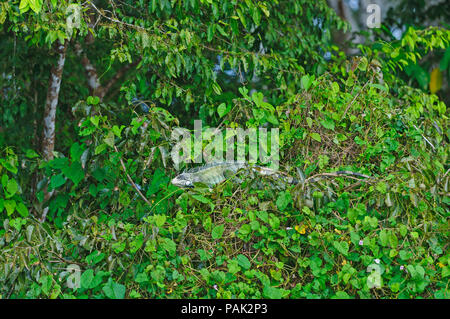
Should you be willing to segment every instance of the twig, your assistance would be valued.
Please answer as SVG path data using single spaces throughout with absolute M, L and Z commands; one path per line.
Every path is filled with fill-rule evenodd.
M 444 175 L 443 178 L 447 177 L 446 176 L 450 171 L 450 169 L 448 169 Z
M 370 82 L 366 82 L 359 92 L 356 94 L 352 100 L 347 106 L 341 118 L 341 120 L 344 119 L 345 116 L 349 109 L 355 101 L 357 97 L 358 97 L 367 85 Z
M 87 264 L 85 263 L 74 261 L 72 260 L 68 260 L 58 255 L 55 252 L 51 251 L 49 252 L 53 253 L 56 258 L 61 262 L 62 262 L 70 264 L 75 264 L 79 266 L 86 267 Z
M 126 175 L 128 180 L 143 200 L 151 207 L 152 205 L 149 201 L 141 192 L 134 182 L 131 177 L 127 172 L 126 167 L 124 163 L 122 158 L 120 157 L 119 159 L 122 167 Z M 115 145 L 113 146 L 116 152 L 119 153 L 119 152 L 116 146 Z
M 344 177 L 354 179 L 360 181 L 358 178 L 354 177 L 355 176 L 361 177 L 366 179 L 370 179 L 372 177 L 359 173 L 358 173 L 347 171 L 337 171 L 339 172 L 331 173 L 322 173 L 314 175 L 308 178 L 304 181 L 303 185 L 307 185 L 305 184 L 310 181 L 316 181 L 318 177 L 319 178 L 323 176 L 328 177 Z
M 146 30 L 145 28 L 135 25 L 124 22 L 107 16 L 102 11 L 98 9 L 92 1 L 89 1 L 89 4 L 103 17 L 113 22 L 125 25 L 129 27 L 144 31 Z
M 108 92 L 113 85 L 131 69 L 139 64 L 142 58 L 138 58 L 138 59 L 131 63 L 125 65 L 117 71 L 114 75 L 103 87 L 101 91 L 99 94 L 100 99 L 104 99 L 103 98 Z
M 424 135 L 420 133 L 420 130 L 416 127 L 417 126 L 413 124 L 413 126 L 418 132 L 419 130 L 419 132 L 424 139 L 433 149 L 434 152 L 436 150 L 434 146 Z

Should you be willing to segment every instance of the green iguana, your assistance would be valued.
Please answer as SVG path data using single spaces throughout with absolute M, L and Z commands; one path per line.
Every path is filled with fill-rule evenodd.
M 269 168 L 250 164 L 243 162 L 221 162 L 217 163 L 213 163 L 191 169 L 178 175 L 171 181 L 173 185 L 184 188 L 193 188 L 195 183 L 201 183 L 211 187 L 222 182 L 231 177 L 236 175 L 240 170 L 245 169 L 250 170 L 262 176 L 269 176 L 274 179 L 283 181 L 288 184 L 297 184 L 301 181 L 297 179 Z M 362 174 L 349 171 L 336 171 L 338 172 L 318 174 L 316 178 L 309 178 L 308 181 L 313 182 L 322 176 L 327 176 L 350 175 L 366 178 L 370 178 L 369 176 Z

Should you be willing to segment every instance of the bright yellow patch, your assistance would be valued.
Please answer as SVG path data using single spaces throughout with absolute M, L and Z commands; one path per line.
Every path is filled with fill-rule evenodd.
M 438 266 L 441 268 L 444 268 L 444 264 L 443 264 L 440 262 L 438 262 Z
M 305 234 L 306 232 L 306 226 L 304 225 L 297 225 L 294 227 L 297 232 L 301 234 Z
M 442 86 L 442 74 L 439 69 L 440 68 L 434 68 L 431 73 L 430 76 L 430 81 L 429 85 L 430 91 L 431 93 L 435 93 L 440 90 L 440 89 Z

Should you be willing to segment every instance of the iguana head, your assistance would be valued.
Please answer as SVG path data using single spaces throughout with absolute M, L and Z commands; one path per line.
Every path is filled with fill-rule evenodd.
M 189 175 L 190 174 L 184 173 L 180 174 L 172 179 L 171 183 L 176 186 L 184 188 L 191 187 L 193 187 L 193 182 L 190 180 Z

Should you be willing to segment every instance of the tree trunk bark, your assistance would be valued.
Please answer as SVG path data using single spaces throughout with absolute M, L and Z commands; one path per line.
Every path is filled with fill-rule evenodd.
M 57 64 L 51 68 L 44 113 L 44 121 L 42 146 L 43 158 L 46 162 L 55 158 L 53 153 L 55 145 L 56 112 L 57 108 L 60 88 L 62 79 L 62 75 L 65 62 L 66 52 L 68 41 L 62 44 L 58 41 L 56 44 L 56 51 L 58 54 Z M 41 222 L 45 221 L 49 208 L 50 207 L 45 207 L 42 214 L 39 219 Z M 49 200 L 48 199 L 52 196 L 53 192 L 48 192 L 45 186 L 44 195 L 44 202 Z
M 50 160 L 54 157 L 53 153 L 55 144 L 55 135 L 56 113 L 63 70 L 65 62 L 66 52 L 68 41 L 63 44 L 61 44 L 58 40 L 56 50 L 58 54 L 58 60 L 56 65 L 51 70 L 44 113 L 44 122 L 43 135 L 42 148 L 44 160 Z

